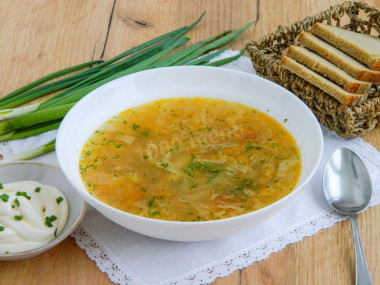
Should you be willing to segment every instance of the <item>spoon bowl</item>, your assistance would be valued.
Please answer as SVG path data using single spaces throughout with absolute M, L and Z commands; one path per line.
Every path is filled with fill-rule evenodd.
M 371 285 L 372 281 L 365 258 L 364 252 L 362 248 L 358 226 L 356 218 L 356 214 L 363 212 L 369 205 L 372 195 L 372 186 L 370 176 L 366 167 L 358 155 L 348 148 L 342 148 L 336 150 L 330 157 L 326 164 L 323 175 L 323 187 L 325 196 L 330 206 L 336 211 L 342 214 L 349 216 L 353 232 L 356 260 L 356 284 Z
M 330 157 L 325 167 L 323 177 L 323 185 L 324 193 L 328 202 L 333 209 L 338 212 L 347 215 L 354 215 L 364 211 L 368 206 L 372 196 L 372 189 L 371 180 L 367 169 L 359 156 L 349 149 L 347 148 L 342 148 L 335 151 Z

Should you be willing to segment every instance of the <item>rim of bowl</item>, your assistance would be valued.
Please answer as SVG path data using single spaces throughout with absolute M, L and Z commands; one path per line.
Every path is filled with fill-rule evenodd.
M 295 187 L 289 194 L 273 203 L 260 209 L 250 212 L 232 217 L 215 220 L 190 222 L 174 221 L 155 219 L 141 216 L 120 210 L 105 203 L 95 198 L 88 193 L 87 189 L 82 184 L 83 191 L 75 188 L 77 192 L 84 200 L 89 199 L 88 203 L 92 205 L 96 204 L 109 210 L 115 211 L 119 214 L 125 215 L 135 219 L 148 222 L 152 222 L 160 224 L 185 226 L 188 227 L 196 227 L 200 225 L 208 225 L 218 223 L 228 223 L 238 219 L 247 218 L 268 211 L 287 201 L 297 194 L 314 176 L 320 164 L 323 155 L 324 143 L 322 131 L 318 121 L 315 116 L 302 100 L 286 89 L 275 83 L 259 76 L 238 70 L 223 68 L 218 68 L 206 66 L 173 66 L 171 67 L 164 67 L 148 70 L 141 71 L 118 78 L 107 83 L 97 88 L 92 91 L 79 101 L 83 101 L 97 93 L 100 88 L 115 84 L 115 82 L 121 81 L 127 77 L 136 76 L 142 73 L 160 72 L 163 69 L 181 69 L 196 70 L 201 69 L 215 71 L 225 73 L 235 73 L 241 76 L 251 77 L 257 80 L 262 81 L 284 92 L 294 100 L 302 104 L 304 109 L 312 118 L 314 126 L 317 132 L 318 138 L 317 144 L 318 148 L 318 157 L 315 164 L 311 167 L 309 176 L 300 184 Z M 62 136 L 61 128 L 60 126 L 57 136 L 57 149 L 59 149 L 60 143 L 60 136 Z M 67 117 L 78 108 L 75 104 L 72 109 L 68 112 Z M 65 119 L 61 122 L 61 126 L 65 126 Z M 60 156 L 57 154 L 58 161 L 60 165 Z M 62 171 L 67 178 L 66 174 L 63 169 Z
M 81 214 L 72 226 L 63 234 L 56 238 L 52 240 L 47 244 L 34 249 L 29 250 L 21 252 L 18 252 L 3 254 L 0 253 L 0 258 L 8 257 L 13 258 L 22 257 L 26 255 L 30 255 L 32 256 L 36 254 L 40 253 L 40 251 L 45 251 L 53 247 L 58 244 L 71 234 L 80 223 L 84 217 L 87 207 L 87 203 L 84 199 Z M 19 164 L 32 164 L 44 167 L 51 168 L 60 172 L 68 181 L 71 186 L 80 197 L 79 194 L 71 184 L 71 182 L 67 179 L 62 170 L 58 167 L 48 164 L 39 162 L 29 161 L 5 161 L 0 163 L 0 168 L 8 165 Z

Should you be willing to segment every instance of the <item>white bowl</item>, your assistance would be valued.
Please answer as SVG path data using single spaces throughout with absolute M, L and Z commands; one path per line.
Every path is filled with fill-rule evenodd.
M 56 147 L 58 160 L 63 172 L 81 196 L 90 204 L 106 217 L 124 227 L 147 236 L 176 241 L 194 241 L 214 239 L 222 237 L 253 226 L 274 215 L 290 201 L 312 177 L 320 163 L 323 147 L 323 138 L 319 123 L 309 109 L 294 95 L 278 85 L 257 76 L 227 69 L 210 67 L 170 67 L 145 71 L 129 75 L 110 82 L 93 91 L 75 105 L 65 117 L 58 131 Z M 101 202 L 88 193 L 81 179 L 79 171 L 79 159 L 81 150 L 88 137 L 103 123 L 108 119 L 124 110 L 140 104 L 160 99 L 173 97 L 200 97 L 219 98 L 248 105 L 269 115 L 285 126 L 297 141 L 302 155 L 302 169 L 300 178 L 296 187 L 289 195 L 274 203 L 260 210 L 239 216 L 215 221 L 195 222 L 179 222 L 159 220 L 141 217 L 118 210 Z
M 62 242 L 67 236 L 71 234 L 81 221 L 85 213 L 86 207 L 86 203 L 77 193 L 73 188 L 70 183 L 65 177 L 60 169 L 50 165 L 33 162 L 22 161 L 18 162 L 0 163 L 0 182 L 5 184 L 18 181 L 33 180 L 46 185 L 51 185 L 59 189 L 65 196 L 67 200 L 69 209 L 67 223 L 57 237 L 46 245 L 35 249 L 17 253 L 0 254 L 0 261 L 14 261 L 23 260 L 34 257 L 48 250 Z

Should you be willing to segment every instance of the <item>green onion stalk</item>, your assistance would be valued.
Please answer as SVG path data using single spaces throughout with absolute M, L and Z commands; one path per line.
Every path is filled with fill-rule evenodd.
M 251 26 L 254 22 L 248 24 L 235 31 L 227 31 L 199 42 L 177 51 L 181 47 L 188 43 L 190 39 L 184 36 L 201 21 L 205 13 L 203 13 L 198 20 L 189 26 L 182 27 L 153 39 L 124 52 L 106 61 L 99 60 L 91 61 L 61 70 L 50 74 L 28 84 L 0 98 L 0 141 L 24 138 L 57 129 L 64 117 L 74 104 L 90 92 L 108 82 L 126 75 L 145 70 L 162 67 L 186 65 L 221 66 L 233 61 L 242 56 L 246 50 L 243 49 L 236 55 L 219 60 L 214 59 L 226 50 L 221 47 L 233 40 Z M 31 159 L 55 149 L 55 139 L 45 144 L 36 148 L 16 155 L 6 159 L 13 160 Z M 19 106 L 41 97 L 54 94 L 53 96 L 40 102 L 20 107 Z

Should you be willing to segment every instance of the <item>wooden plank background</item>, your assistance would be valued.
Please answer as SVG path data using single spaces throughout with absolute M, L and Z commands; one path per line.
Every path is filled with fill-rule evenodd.
M 230 29 L 236 29 L 255 19 L 257 23 L 227 47 L 231 49 L 241 49 L 247 43 L 275 30 L 280 25 L 285 26 L 343 1 L 323 0 L 272 0 L 268 1 L 252 0 L 198 0 L 194 1 L 154 0 L 127 1 L 119 0 L 28 0 L 1 0 L 0 5 L 0 96 L 48 73 L 93 59 L 107 59 L 138 44 L 171 30 L 193 22 L 203 11 L 207 11 L 206 17 L 189 35 L 194 42 Z M 221 285 L 254 284 L 354 284 L 354 255 L 350 225 L 345 221 L 294 244 L 260 262 L 255 263 L 224 278 L 217 279 L 213 284 Z M 67 238 L 63 243 L 40 256 L 30 260 L 10 263 L 0 262 L 0 284 L 111 284 L 107 276 L 98 269 L 95 263 L 87 257 L 85 251 L 78 248 L 72 238 Z M 358 219 L 364 248 L 374 284 L 380 284 L 380 206 L 376 206 L 361 214 Z M 380 150 L 380 131 L 378 127 L 364 139 Z M 380 8 L 380 0 L 368 0 L 370 5 Z

